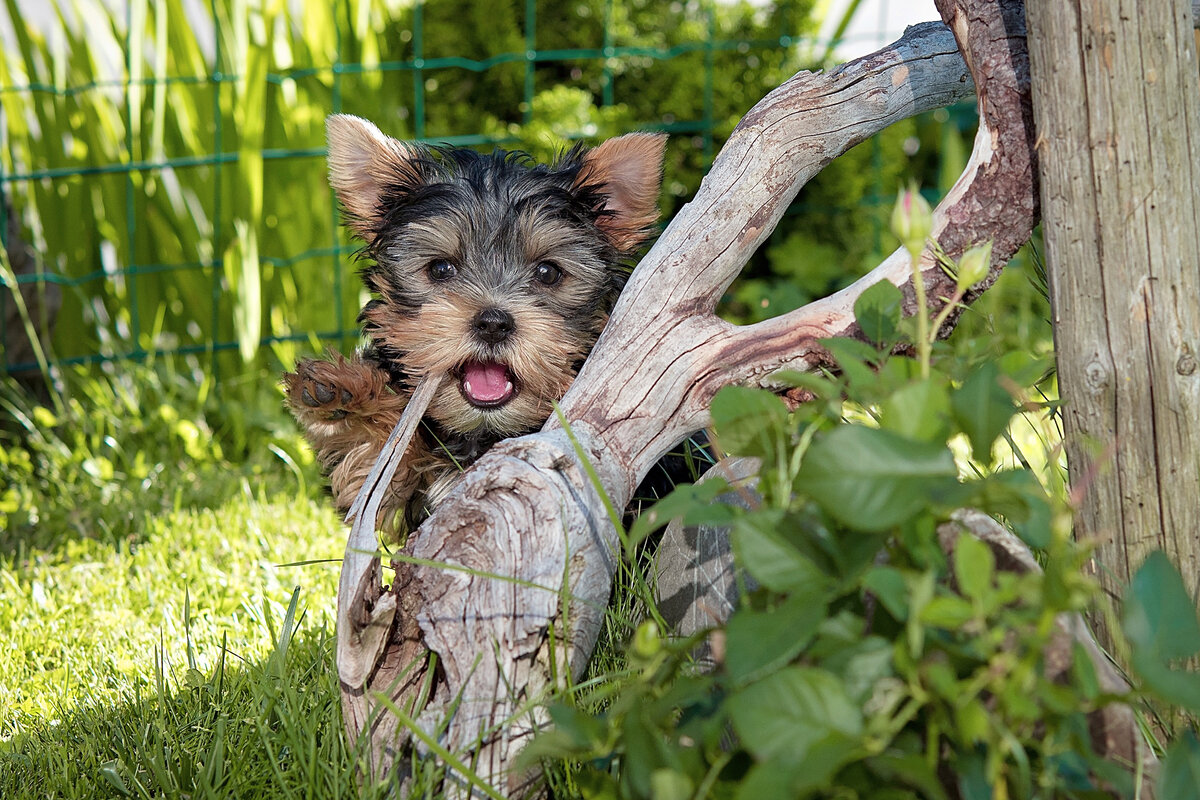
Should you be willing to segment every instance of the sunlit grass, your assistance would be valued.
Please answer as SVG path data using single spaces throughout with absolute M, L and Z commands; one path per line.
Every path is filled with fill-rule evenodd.
M 233 407 L 217 398 L 222 387 L 180 361 L 68 375 L 52 411 L 6 381 L 0 394 L 7 415 L 0 435 L 0 631 L 0 797 L 342 797 L 357 792 L 356 762 L 344 739 L 332 652 L 337 573 L 344 545 L 344 526 L 319 492 L 312 459 L 278 400 L 274 373 L 258 374 L 261 400 L 256 407 Z
M 83 707 L 115 703 L 130 693 L 151 688 L 156 678 L 155 650 L 163 653 L 168 680 L 183 681 L 190 650 L 197 670 L 209 673 L 225 651 L 238 660 L 253 663 L 262 659 L 272 646 L 267 617 L 282 618 L 294 589 L 300 586 L 308 629 L 332 628 L 341 524 L 325 505 L 307 498 L 256 497 L 244 492 L 217 508 L 180 510 L 150 519 L 143 541 L 131 547 L 114 546 L 94 540 L 74 540 L 51 552 L 32 553 L 19 564 L 11 556 L 0 561 L 0 623 L 8 646 L 0 650 L 0 708 L 6 709 L 0 732 L 7 739 L 31 724 L 55 724 Z M 331 562 L 288 567 L 291 562 L 319 560 Z

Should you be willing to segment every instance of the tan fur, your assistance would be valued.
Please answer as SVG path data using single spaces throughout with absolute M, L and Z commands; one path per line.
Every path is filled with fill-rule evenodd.
M 417 179 L 410 164 L 410 153 L 402 142 L 385 135 L 369 121 L 350 115 L 331 115 L 326 122 L 329 180 L 339 201 L 347 213 L 349 226 L 368 243 L 374 238 L 370 223 L 378 213 L 381 190 L 390 183 L 412 182 Z
M 632 250 L 645 241 L 647 229 L 655 223 L 658 217 L 658 194 L 660 189 L 663 156 L 667 139 L 666 134 L 646 133 L 632 133 L 605 141 L 593 149 L 585 156 L 586 166 L 580 173 L 579 183 L 603 184 L 609 196 L 606 208 L 614 214 L 601 218 L 599 224 L 618 249 L 624 251 Z

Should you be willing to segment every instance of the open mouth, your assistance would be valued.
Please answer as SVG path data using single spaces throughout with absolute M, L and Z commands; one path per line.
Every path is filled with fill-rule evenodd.
M 516 394 L 516 379 L 505 364 L 497 362 L 485 362 L 471 361 L 461 367 L 461 379 L 460 390 L 469 403 L 479 408 L 494 408 L 504 405 Z

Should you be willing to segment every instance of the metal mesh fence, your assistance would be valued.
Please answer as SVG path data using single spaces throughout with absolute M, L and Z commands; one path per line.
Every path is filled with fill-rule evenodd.
M 140 0 L 111 13 L 101 2 L 76 4 L 75 18 L 56 5 L 41 22 L 59 38 L 46 37 L 10 3 L 0 87 L 5 155 L 0 162 L 0 231 L 7 255 L 0 305 L 3 372 L 18 373 L 55 365 L 88 364 L 171 353 L 210 355 L 214 370 L 275 354 L 286 361 L 286 347 L 348 346 L 357 336 L 354 316 L 362 303 L 351 257 L 357 247 L 340 231 L 337 208 L 324 182 L 323 117 L 342 110 L 372 119 L 391 135 L 468 146 L 508 145 L 548 151 L 566 139 L 609 135 L 633 128 L 667 130 L 680 149 L 668 167 L 669 193 L 680 203 L 696 187 L 671 172 L 700 175 L 738 115 L 785 75 L 830 53 L 830 40 L 819 38 L 805 1 L 739 11 L 718 3 L 654 4 L 600 0 L 568 6 L 524 0 L 509 3 L 390 3 L 377 0 L 340 0 L 319 11 L 305 4 L 256 10 L 232 1 Z M 896 185 L 884 185 L 882 168 L 857 203 L 889 202 Z M 646 76 L 666 70 L 674 77 L 647 90 Z M 651 33 L 644 23 L 658 15 L 670 20 Z M 971 109 L 958 109 L 959 128 L 970 127 Z M 875 31 L 880 42 L 894 39 L 901 31 Z M 472 109 L 511 106 L 513 114 Z

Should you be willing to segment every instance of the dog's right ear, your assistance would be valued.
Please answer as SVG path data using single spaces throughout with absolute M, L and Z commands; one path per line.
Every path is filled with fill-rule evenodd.
M 422 181 L 415 164 L 416 151 L 399 141 L 385 135 L 370 121 L 351 115 L 339 114 L 327 117 L 326 128 L 329 181 L 346 215 L 346 224 L 369 245 L 374 239 L 382 211 L 381 200 L 385 191 L 401 186 L 416 186 Z

